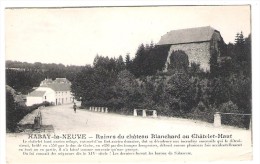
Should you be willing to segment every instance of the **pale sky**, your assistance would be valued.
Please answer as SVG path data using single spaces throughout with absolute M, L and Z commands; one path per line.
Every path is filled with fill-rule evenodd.
M 243 31 L 245 37 L 250 33 L 250 6 L 173 6 L 171 7 L 134 7 L 80 8 L 58 8 L 48 9 L 44 8 L 24 9 L 6 9 L 5 16 L 6 60 L 15 60 L 24 62 L 61 63 L 65 65 L 81 65 L 92 64 L 96 54 L 112 57 L 125 56 L 128 52 L 132 58 L 141 42 L 145 44 L 152 41 L 156 44 L 160 39 L 160 37 L 169 31 L 179 29 L 206 26 L 211 26 L 220 32 L 225 42 L 234 42 L 234 38 L 237 32 Z

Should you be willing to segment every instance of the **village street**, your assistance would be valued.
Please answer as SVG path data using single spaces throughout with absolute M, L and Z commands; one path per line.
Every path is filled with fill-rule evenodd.
M 50 132 L 57 134 L 86 134 L 87 136 L 91 136 L 95 139 L 96 135 L 134 135 L 147 135 L 151 136 L 151 134 L 164 135 L 187 135 L 191 136 L 194 135 L 198 137 L 187 139 L 190 140 L 211 140 L 208 138 L 199 138 L 200 135 L 214 135 L 232 136 L 232 139 L 239 140 L 242 142 L 242 146 L 238 147 L 232 147 L 234 146 L 227 147 L 205 148 L 201 149 L 197 147 L 183 148 L 174 148 L 167 147 L 159 149 L 149 149 L 149 151 L 177 150 L 184 151 L 188 151 L 192 152 L 192 156 L 173 156 L 169 157 L 171 161 L 178 160 L 218 160 L 223 159 L 227 160 L 229 159 L 246 160 L 251 159 L 252 150 L 251 135 L 251 131 L 249 130 L 241 129 L 233 127 L 224 126 L 216 128 L 212 124 L 199 121 L 176 118 L 159 117 L 155 118 L 148 117 L 144 118 L 140 116 L 136 117 L 110 113 L 105 113 L 90 111 L 83 109 L 77 109 L 76 114 L 72 108 L 73 104 L 66 104 L 57 106 L 45 107 L 40 109 L 42 116 L 42 122 L 43 126 L 49 125 L 53 126 L 54 131 Z M 28 139 L 28 134 L 21 132 L 23 133 L 11 134 L 7 134 L 7 142 L 13 144 L 7 148 L 8 155 L 15 151 L 18 155 L 17 146 L 21 143 L 23 139 Z M 126 161 L 126 156 L 107 156 L 97 156 L 97 158 L 90 158 L 94 161 L 102 161 L 115 160 L 115 157 L 119 160 Z M 140 158 L 142 156 L 127 156 L 128 160 L 151 160 L 151 158 L 144 156 Z M 68 156 L 64 157 L 56 156 L 52 160 L 56 162 L 72 160 Z M 20 123 L 25 123 L 32 120 L 33 114 L 25 117 Z M 30 160 L 35 160 L 33 156 L 23 156 L 20 154 L 18 159 L 30 158 Z M 77 161 L 80 162 L 86 161 L 85 156 L 78 156 Z M 162 156 L 157 156 L 158 160 L 163 161 L 170 160 Z M 45 160 L 45 156 L 37 156 L 37 160 Z M 6 158 L 10 161 L 16 160 L 11 155 Z M 35 130 L 35 134 L 40 133 Z M 204 156 L 200 156 L 202 152 Z
M 55 132 L 77 132 L 100 133 L 116 133 L 120 132 L 137 133 L 157 133 L 161 134 L 174 133 L 220 133 L 238 133 L 243 136 L 250 136 L 250 130 L 247 130 L 228 126 L 224 126 L 216 128 L 212 124 L 200 121 L 177 118 L 165 117 L 158 116 L 158 118 L 146 117 L 145 119 L 141 116 L 136 117 L 123 115 L 112 113 L 104 113 L 91 111 L 84 109 L 77 109 L 76 113 L 73 111 L 72 104 L 67 104 L 63 105 L 42 108 L 41 111 L 43 119 L 42 122 L 43 125 L 53 125 Z M 79 102 L 77 105 L 80 106 Z

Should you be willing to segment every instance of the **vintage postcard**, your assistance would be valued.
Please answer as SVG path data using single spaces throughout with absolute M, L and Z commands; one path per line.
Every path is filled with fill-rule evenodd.
M 187 162 L 252 161 L 255 142 L 253 135 L 254 119 L 252 109 L 252 57 L 254 32 L 252 33 L 252 4 L 228 5 L 215 5 L 119 6 L 89 6 L 31 7 L 4 7 L 5 75 L 5 145 L 5 162 L 9 164 L 24 163 L 72 163 L 153 162 Z

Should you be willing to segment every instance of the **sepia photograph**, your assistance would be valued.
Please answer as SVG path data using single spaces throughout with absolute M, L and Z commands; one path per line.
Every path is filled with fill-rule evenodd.
M 5 74 L 5 111 L 6 163 L 58 163 L 135 162 L 189 162 L 232 161 L 252 161 L 254 144 L 253 129 L 254 122 L 252 114 L 252 53 L 252 4 L 242 5 L 182 5 L 152 6 L 85 6 L 69 7 L 65 6 L 55 7 L 8 7 L 4 8 Z

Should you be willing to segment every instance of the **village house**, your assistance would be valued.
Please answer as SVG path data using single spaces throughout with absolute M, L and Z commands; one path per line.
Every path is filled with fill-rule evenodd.
M 26 104 L 28 106 L 30 106 L 34 104 L 38 104 L 46 101 L 49 102 L 54 105 L 59 105 L 73 102 L 73 97 L 71 93 L 71 82 L 69 81 L 65 78 L 57 78 L 54 80 L 50 79 L 46 79 L 41 82 L 39 87 L 38 87 L 33 91 L 27 95 L 27 99 Z
M 200 68 L 201 68 L 205 71 L 210 71 L 210 59 L 213 53 L 217 53 L 216 54 L 218 58 L 220 55 L 220 50 L 221 44 L 225 44 L 222 37 L 221 36 L 220 32 L 209 26 L 204 27 L 190 28 L 171 31 L 162 36 L 160 40 L 157 45 L 159 46 L 162 45 L 169 45 L 170 47 L 168 52 L 168 56 L 165 65 L 165 70 L 166 72 L 170 63 L 170 55 L 171 55 L 173 51 L 177 51 L 179 50 L 183 51 L 187 54 L 189 61 L 189 65 L 193 62 L 197 64 L 200 64 Z

